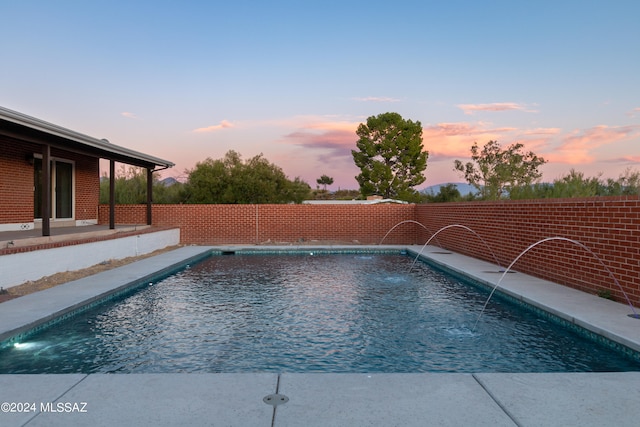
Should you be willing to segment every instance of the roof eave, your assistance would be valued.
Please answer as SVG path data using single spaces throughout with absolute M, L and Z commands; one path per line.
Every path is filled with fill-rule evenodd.
M 100 153 L 104 153 L 106 158 L 142 166 L 150 165 L 165 168 L 175 167 L 174 163 L 163 159 L 113 144 L 110 143 L 106 140 L 101 140 L 24 114 L 2 107 L 0 107 L 0 119 L 8 121 L 43 133 L 56 136 L 71 141 L 85 145 Z

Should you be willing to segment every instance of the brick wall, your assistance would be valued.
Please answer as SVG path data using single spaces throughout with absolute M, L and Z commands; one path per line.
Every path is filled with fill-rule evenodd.
M 97 219 L 97 207 L 99 203 L 100 180 L 99 159 L 84 156 L 80 154 L 64 152 L 65 151 L 52 150 L 52 156 L 74 161 L 75 165 L 75 220 L 93 220 Z
M 297 244 L 303 242 L 314 242 L 378 244 L 385 233 L 400 221 L 414 218 L 415 205 L 264 205 L 153 205 L 153 225 L 162 226 L 179 226 L 181 230 L 181 241 L 185 244 L 224 244 L 239 243 L 249 244 L 270 243 Z M 116 222 L 120 224 L 142 224 L 146 222 L 146 205 L 117 205 L 116 210 Z M 408 223 L 398 227 L 386 238 L 384 243 L 396 244 L 419 243 L 416 223 Z M 99 223 L 108 223 L 108 206 L 100 205 Z
M 155 205 L 153 209 L 153 224 L 160 226 L 180 226 L 182 244 L 285 243 L 297 244 L 301 242 L 377 244 L 397 223 L 407 220 L 421 223 L 406 222 L 395 228 L 383 242 L 391 244 L 424 244 L 433 234 L 438 233 L 432 242 L 454 251 L 507 266 L 528 247 L 545 238 L 561 237 L 578 241 L 589 249 L 564 240 L 553 240 L 537 245 L 524 255 L 512 268 L 591 293 L 607 290 L 616 300 L 624 301 L 624 296 L 607 270 L 611 272 L 635 305 L 640 305 L 640 197 L 632 196 L 582 199 L 548 199 L 525 201 L 471 202 L 416 205 Z M 116 222 L 123 224 L 145 224 L 147 207 L 140 205 L 123 205 L 116 208 Z M 108 223 L 108 206 L 101 205 L 98 222 Z
M 524 272 L 591 293 L 608 290 L 617 301 L 624 301 L 624 296 L 607 270 L 611 272 L 635 305 L 640 302 L 640 198 L 636 196 L 578 199 L 543 199 L 539 200 L 463 203 L 449 203 L 422 205 L 416 207 L 416 219 L 435 233 L 443 227 L 458 223 L 473 230 L 475 234 L 462 227 L 451 227 L 437 234 L 437 240 L 448 249 L 493 262 L 495 256 L 505 268 L 527 248 L 546 238 L 559 237 L 578 241 L 588 249 L 572 242 L 553 239 L 535 246 L 519 259 L 512 269 Z M 426 241 L 430 234 L 424 231 L 422 239 Z
M 33 166 L 28 163 L 27 156 L 40 148 L 36 145 L 27 143 L 18 144 L 0 136 L 0 224 L 33 223 L 34 209 L 34 195 L 33 191 L 34 181 Z
M 32 223 L 34 219 L 34 174 L 33 165 L 29 164 L 28 157 L 33 157 L 34 153 L 41 153 L 41 145 L 20 141 L 16 141 L 8 138 L 0 137 L 0 224 Z M 75 220 L 96 219 L 99 200 L 99 163 L 98 159 L 56 149 L 51 149 L 51 157 L 74 161 L 75 167 Z

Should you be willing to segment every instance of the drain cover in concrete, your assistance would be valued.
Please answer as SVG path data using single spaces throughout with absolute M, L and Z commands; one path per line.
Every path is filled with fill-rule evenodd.
M 265 403 L 271 405 L 275 407 L 275 406 L 286 403 L 290 400 L 289 399 L 288 397 L 282 394 L 271 394 L 264 397 L 263 400 Z

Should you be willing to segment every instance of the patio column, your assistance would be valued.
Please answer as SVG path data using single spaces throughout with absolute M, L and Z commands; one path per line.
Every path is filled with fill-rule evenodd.
M 51 200 L 51 193 L 52 187 L 51 183 L 50 146 L 46 144 L 42 146 L 42 196 L 41 200 L 42 208 L 41 206 L 42 216 L 42 236 L 50 236 Z
M 153 197 L 152 193 L 153 189 L 153 171 L 151 168 L 147 168 L 147 207 L 146 211 L 147 221 L 147 225 L 152 225 L 152 203 Z
M 115 161 L 110 158 L 110 172 L 109 203 L 109 229 L 115 229 Z

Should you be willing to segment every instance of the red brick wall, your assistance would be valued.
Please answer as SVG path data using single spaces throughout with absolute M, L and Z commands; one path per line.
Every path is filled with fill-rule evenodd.
M 97 219 L 97 207 L 99 203 L 99 191 L 100 182 L 99 159 L 87 157 L 80 154 L 66 152 L 52 149 L 51 155 L 63 159 L 75 161 L 75 220 L 84 220 Z
M 6 138 L 0 136 L 0 223 L 4 224 L 31 223 L 34 218 L 33 194 L 34 176 L 33 167 L 27 162 L 27 155 L 39 149 L 37 145 L 22 143 L 17 144 Z
M 557 236 L 578 241 L 588 247 L 593 254 L 576 244 L 561 240 L 548 241 L 533 248 L 514 265 L 514 269 L 592 293 L 608 290 L 616 300 L 624 301 L 623 295 L 607 271 L 611 272 L 635 305 L 640 305 L 640 198 L 636 196 L 581 199 L 548 199 L 525 201 L 473 202 L 414 205 L 155 205 L 153 209 L 153 224 L 160 226 L 180 226 L 182 244 L 281 243 L 297 244 L 301 242 L 377 244 L 392 227 L 404 220 L 418 221 L 423 227 L 410 221 L 395 228 L 383 242 L 391 244 L 423 244 L 443 227 L 452 226 L 439 232 L 432 242 L 451 250 L 493 262 L 495 256 L 503 267 L 507 266 L 527 247 L 543 239 Z M 146 206 L 136 205 L 117 206 L 116 219 L 117 223 L 142 224 L 146 222 Z M 102 224 L 108 222 L 108 206 L 101 205 L 99 220 Z
M 42 150 L 40 145 L 0 137 L 0 224 L 32 223 L 34 219 L 34 176 L 33 165 L 29 164 L 28 157 Z M 79 154 L 67 152 L 62 150 L 52 149 L 51 156 L 75 162 L 75 220 L 96 219 L 99 200 L 99 162 L 97 158 L 90 158 Z
M 280 243 L 320 242 L 378 244 L 385 233 L 400 221 L 414 218 L 415 205 L 153 205 L 153 224 L 160 226 L 179 226 L 181 230 L 181 241 L 185 244 L 224 244 L 239 243 L 252 244 L 269 242 L 273 244 Z M 146 205 L 117 205 L 116 210 L 116 222 L 120 224 L 140 224 L 146 221 Z M 395 244 L 419 243 L 416 223 L 407 223 L 398 227 L 385 239 L 384 243 Z M 100 205 L 99 223 L 108 223 L 108 206 Z
M 461 227 L 453 227 L 440 232 L 436 237 L 443 246 L 451 250 L 493 262 L 493 254 L 505 268 L 529 246 L 546 238 L 561 237 L 577 241 L 586 246 L 588 250 L 577 244 L 562 240 L 551 240 L 537 245 L 520 258 L 512 269 L 524 272 L 591 293 L 607 290 L 619 301 L 624 301 L 624 296 L 607 270 L 611 272 L 635 304 L 640 303 L 640 198 L 636 196 L 623 197 L 606 197 L 582 199 L 544 199 L 538 200 L 464 203 L 449 203 L 422 205 L 416 207 L 416 220 L 424 224 L 433 233 L 448 225 L 458 224 L 472 229 L 477 235 Z M 424 232 L 423 240 L 429 239 L 429 233 Z

